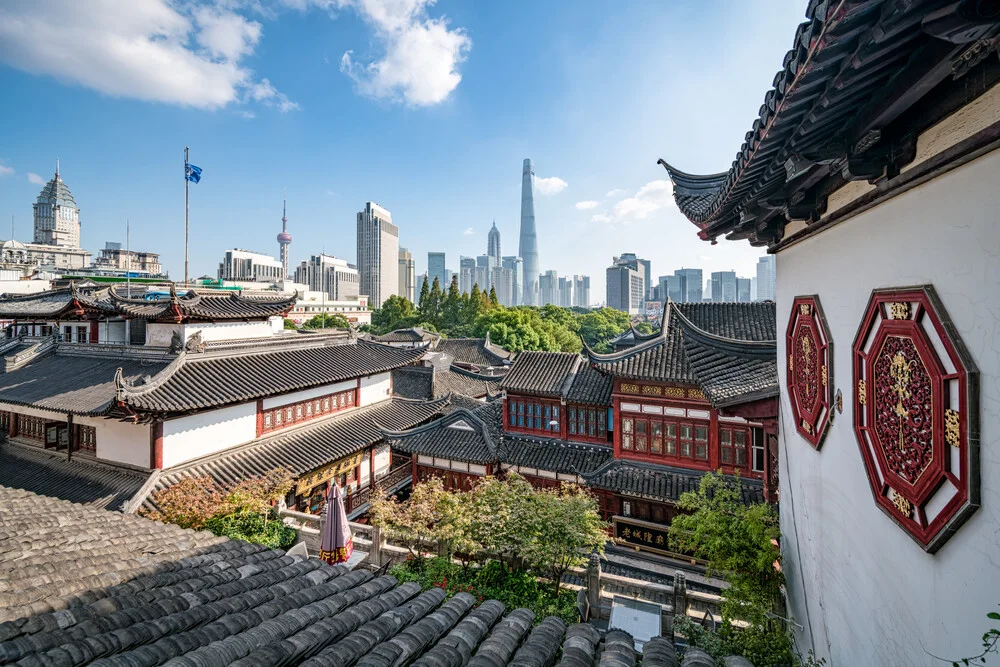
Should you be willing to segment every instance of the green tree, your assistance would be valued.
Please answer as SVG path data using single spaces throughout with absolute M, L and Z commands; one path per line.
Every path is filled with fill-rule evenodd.
M 560 489 L 548 488 L 535 491 L 532 512 L 535 534 L 538 538 L 529 540 L 524 546 L 523 556 L 536 570 L 546 573 L 554 583 L 554 595 L 558 596 L 562 578 L 571 567 L 581 567 L 587 564 L 587 554 L 596 551 L 603 554 L 607 535 L 608 524 L 601 519 L 596 498 L 580 485 L 563 483 Z
M 790 664 L 796 659 L 787 632 L 775 626 L 771 615 L 781 599 L 782 573 L 776 566 L 781 556 L 778 548 L 779 528 L 777 512 L 770 504 L 743 504 L 740 480 L 709 473 L 702 478 L 698 491 L 684 493 L 677 504 L 685 513 L 674 518 L 669 531 L 671 548 L 707 560 L 709 572 L 723 577 L 730 585 L 723 591 L 721 609 L 723 623 L 719 634 L 726 650 L 743 656 L 755 664 Z
M 472 491 L 472 513 L 471 536 L 489 553 L 493 555 L 510 569 L 517 569 L 525 545 L 534 535 L 535 539 L 543 539 L 542 535 L 535 535 L 530 527 L 534 526 L 533 496 L 535 492 L 531 484 L 515 473 L 510 473 L 502 480 L 492 477 L 484 478 L 476 484 Z
M 497 307 L 499 305 L 497 296 L 495 286 L 491 286 L 489 293 L 489 297 L 490 307 L 493 308 Z
M 525 308 L 510 309 L 501 307 L 479 317 L 476 321 L 476 336 L 485 336 L 488 331 L 492 342 L 514 352 L 526 350 L 559 351 L 559 347 L 556 341 L 542 323 L 536 312 Z
M 417 311 L 409 300 L 401 296 L 391 295 L 381 306 L 372 313 L 372 326 L 378 333 L 386 333 L 395 329 L 413 326 L 417 319 Z
M 589 347 L 597 352 L 607 352 L 611 350 L 610 341 L 627 330 L 631 324 L 627 313 L 606 307 L 593 310 L 580 316 L 578 320 L 578 331 Z
M 441 315 L 441 311 L 444 301 L 444 297 L 438 277 L 434 277 L 430 295 L 430 304 L 427 315 L 423 318 L 435 324 L 439 325 Z
M 369 514 L 373 524 L 382 528 L 389 538 L 403 543 L 414 557 L 418 557 L 433 542 L 440 538 L 446 541 L 450 539 L 455 543 L 461 542 L 452 532 L 458 522 L 455 518 L 457 511 L 439 477 L 421 482 L 415 486 L 406 501 L 400 502 L 394 497 L 384 497 L 374 493 Z
M 344 315 L 337 313 L 321 313 L 311 318 L 303 324 L 303 328 L 310 329 L 331 329 L 335 328 L 344 329 L 350 328 L 350 324 Z
M 449 285 L 447 295 L 444 300 L 441 311 L 441 324 L 442 328 L 449 329 L 459 326 L 462 322 L 462 301 L 458 281 L 458 276 L 453 276 Z
M 427 276 L 425 274 L 422 284 L 416 308 L 421 315 L 422 319 L 427 319 L 425 314 L 430 306 L 430 283 Z
M 651 323 L 645 321 L 641 321 L 633 327 L 640 333 L 648 335 L 653 333 L 654 329 Z
M 289 318 L 285 318 L 283 323 L 284 329 L 289 330 L 295 330 L 299 328 L 297 323 Z
M 480 289 L 478 283 L 475 283 L 469 296 L 468 301 L 464 310 L 464 318 L 465 322 L 476 322 L 480 315 L 484 313 L 482 294 Z

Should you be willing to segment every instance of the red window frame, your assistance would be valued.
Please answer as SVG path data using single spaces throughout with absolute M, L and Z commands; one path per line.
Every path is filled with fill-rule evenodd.
M 507 426 L 509 430 L 526 431 L 559 436 L 561 429 L 560 404 L 556 402 L 536 400 L 525 397 L 510 397 L 507 401 Z
M 350 389 L 279 406 L 261 411 L 261 433 L 272 432 L 325 416 L 356 407 L 356 389 Z
M 749 468 L 752 462 L 752 435 L 749 427 L 734 425 L 720 425 L 719 432 L 719 465 L 737 468 Z
M 668 459 L 678 459 L 709 463 L 709 436 L 710 422 L 704 421 L 656 416 L 640 413 L 624 413 L 621 418 L 621 450 L 648 456 L 656 456 Z
M 607 408 L 601 407 L 571 404 L 566 406 L 567 428 L 567 437 L 573 439 L 580 439 L 607 442 Z

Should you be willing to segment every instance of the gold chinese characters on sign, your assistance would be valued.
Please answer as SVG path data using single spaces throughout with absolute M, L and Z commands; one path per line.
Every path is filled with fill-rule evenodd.
M 363 459 L 363 452 L 362 452 L 327 465 L 317 469 L 299 478 L 296 485 L 296 494 L 304 496 L 308 495 L 313 488 L 330 480 L 337 476 L 348 472 L 360 465 Z
M 805 316 L 809 316 L 811 313 L 811 304 L 800 304 L 800 313 Z

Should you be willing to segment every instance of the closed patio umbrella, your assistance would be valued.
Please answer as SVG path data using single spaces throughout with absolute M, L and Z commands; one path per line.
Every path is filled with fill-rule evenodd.
M 343 497 L 340 487 L 335 483 L 333 483 L 327 497 L 325 512 L 325 518 L 322 531 L 319 558 L 331 564 L 343 563 L 347 562 L 353 552 L 353 537 L 347 520 Z

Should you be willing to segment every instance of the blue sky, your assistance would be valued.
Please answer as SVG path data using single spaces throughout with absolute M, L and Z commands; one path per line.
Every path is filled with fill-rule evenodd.
M 760 252 L 741 242 L 702 243 L 674 206 L 658 157 L 696 174 L 728 169 L 803 18 L 804 0 L 595 2 L 590 0 L 481 2 L 450 0 L 218 0 L 214 2 L 9 0 L 0 7 L 0 89 L 6 92 L 0 115 L 0 229 L 15 215 L 16 237 L 31 240 L 31 205 L 60 157 L 63 177 L 81 207 L 83 245 L 95 253 L 106 240 L 123 240 L 125 219 L 131 219 L 133 248 L 158 251 L 175 280 L 183 277 L 183 147 L 204 171 L 202 183 L 191 186 L 191 274 L 214 274 L 224 249 L 242 247 L 276 254 L 283 188 L 287 188 L 293 264 L 320 250 L 355 261 L 355 214 L 370 199 L 389 209 L 422 274 L 428 250 L 445 250 L 450 268 L 457 268 L 459 256 L 485 253 L 487 232 L 495 216 L 506 255 L 516 253 L 521 161 L 531 156 L 538 179 L 536 208 L 542 269 L 592 275 L 592 300 L 603 300 L 605 269 L 613 255 L 631 251 L 651 259 L 656 277 L 686 265 L 751 275 Z

